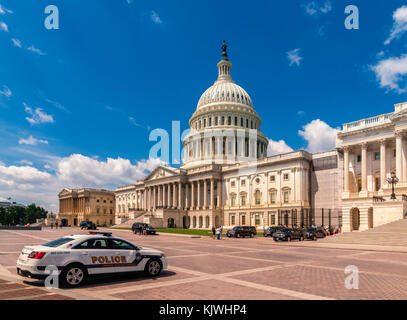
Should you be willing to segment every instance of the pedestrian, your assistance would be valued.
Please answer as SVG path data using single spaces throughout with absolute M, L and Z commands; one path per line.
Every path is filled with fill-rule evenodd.
M 63 226 L 63 222 L 61 220 L 60 224 L 60 228 L 61 230 Z
M 58 224 L 59 223 L 55 222 L 55 228 L 58 229 Z
M 51 222 L 50 225 L 51 229 L 53 229 L 53 222 Z
M 217 241 L 218 240 L 220 240 L 220 234 L 221 230 L 220 232 L 221 228 L 217 227 L 219 228 L 216 228 Z
M 143 227 L 143 235 L 146 235 L 147 233 L 147 229 L 145 224 Z
M 213 225 L 212 230 L 212 238 L 215 239 L 216 231 L 215 227 Z

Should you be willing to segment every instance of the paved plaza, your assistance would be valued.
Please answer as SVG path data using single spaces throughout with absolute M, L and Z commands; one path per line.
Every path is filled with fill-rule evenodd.
M 276 243 L 270 238 L 223 239 L 219 241 L 207 237 L 197 238 L 189 236 L 160 234 L 156 236 L 139 236 L 125 230 L 114 230 L 114 235 L 129 240 L 138 245 L 155 248 L 164 251 L 168 258 L 169 269 L 157 278 L 148 278 L 141 274 L 94 280 L 79 289 L 46 289 L 41 281 L 25 280 L 16 275 L 15 266 L 17 258 L 23 246 L 39 244 L 49 240 L 74 233 L 86 233 L 77 229 L 66 228 L 62 230 L 52 230 L 47 228 L 41 231 L 20 231 L 0 230 L 0 299 L 140 299 L 144 300 L 171 299 L 201 300 L 212 299 L 389 299 L 407 299 L 407 251 L 404 247 L 371 245 L 337 244 L 333 241 L 310 241 L 286 243 Z M 359 268 L 359 290 L 349 290 L 345 288 L 345 266 L 354 265 Z

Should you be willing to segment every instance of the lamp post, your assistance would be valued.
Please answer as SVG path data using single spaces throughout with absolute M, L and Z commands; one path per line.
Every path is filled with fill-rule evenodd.
M 387 177 L 387 182 L 392 185 L 392 191 L 391 198 L 389 199 L 394 200 L 396 200 L 396 198 L 394 190 L 394 185 L 398 183 L 399 181 L 399 179 L 397 178 L 395 173 L 393 172 L 391 172 L 391 175 L 388 179 Z

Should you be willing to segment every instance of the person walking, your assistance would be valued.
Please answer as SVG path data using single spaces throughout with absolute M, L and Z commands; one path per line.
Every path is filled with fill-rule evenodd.
M 213 225 L 212 230 L 212 238 L 215 239 L 216 231 L 215 227 Z
M 51 222 L 50 225 L 51 229 L 53 229 L 53 222 Z
M 220 240 L 220 236 L 221 228 L 220 227 L 216 228 L 217 241 L 218 240 Z
M 146 235 L 147 231 L 146 225 L 144 225 L 143 228 L 143 235 Z
M 58 229 L 58 224 L 56 220 L 55 224 L 55 228 Z
M 139 234 L 141 237 L 142 234 L 142 230 L 143 232 L 142 227 L 140 224 L 139 229 Z

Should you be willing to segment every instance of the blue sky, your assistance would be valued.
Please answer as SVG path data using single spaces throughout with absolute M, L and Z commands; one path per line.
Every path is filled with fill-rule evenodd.
M 51 210 L 57 210 L 57 193 L 63 187 L 113 187 L 134 182 L 159 163 L 156 159 L 148 159 L 153 142 L 149 141 L 150 130 L 161 127 L 171 133 L 171 121 L 181 121 L 181 130 L 186 129 L 200 96 L 217 79 L 216 63 L 221 59 L 221 42 L 227 39 L 233 79 L 249 93 L 263 122 L 261 129 L 271 141 L 270 153 L 284 152 L 293 149 L 305 149 L 314 152 L 332 149 L 338 128 L 344 123 L 393 111 L 393 104 L 406 101 L 407 48 L 407 12 L 402 1 L 351 1 L 359 8 L 360 30 L 347 30 L 344 26 L 346 2 L 337 0 L 271 1 L 230 1 L 88 0 L 52 1 L 59 9 L 60 30 L 47 30 L 44 26 L 44 10 L 50 1 L 0 0 L 0 197 L 11 197 L 16 201 L 41 203 Z

